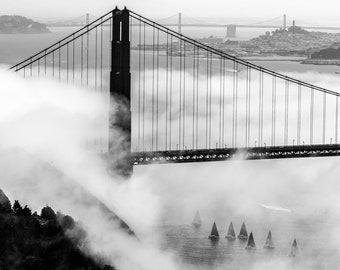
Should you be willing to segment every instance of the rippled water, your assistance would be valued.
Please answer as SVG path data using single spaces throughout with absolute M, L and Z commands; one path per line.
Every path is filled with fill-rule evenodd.
M 257 221 L 251 221 L 247 224 L 248 234 L 252 231 L 254 235 L 256 246 L 255 250 L 246 250 L 247 241 L 242 241 L 238 239 L 231 241 L 225 238 L 230 221 L 221 224 L 217 224 L 219 231 L 220 239 L 216 241 L 212 241 L 208 239 L 211 229 L 211 224 L 204 224 L 199 229 L 191 225 L 165 225 L 159 228 L 163 235 L 161 243 L 163 249 L 174 252 L 178 257 L 186 263 L 195 267 L 195 269 L 252 269 L 253 266 L 257 269 L 272 269 L 270 268 L 260 268 L 272 262 L 274 265 L 280 263 L 285 265 L 286 269 L 294 268 L 299 269 L 336 269 L 340 263 L 339 250 L 329 245 L 328 240 L 330 236 L 327 232 L 328 231 L 320 228 L 331 228 L 340 224 L 328 224 L 320 218 L 316 219 L 301 219 L 297 216 L 293 214 L 282 214 L 268 219 L 265 217 Z M 269 230 L 272 232 L 275 248 L 272 250 L 265 249 L 264 246 Z M 294 238 L 297 238 L 298 248 L 297 258 L 288 257 Z M 235 220 L 234 226 L 237 235 L 243 222 L 240 220 Z

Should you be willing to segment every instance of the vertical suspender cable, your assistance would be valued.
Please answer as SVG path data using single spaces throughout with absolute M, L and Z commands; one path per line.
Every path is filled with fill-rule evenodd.
M 197 49 L 197 70 L 196 75 L 197 73 L 196 80 L 196 119 L 196 149 L 198 149 L 199 141 L 199 106 L 199 63 L 200 65 L 199 46 Z
M 276 76 L 273 76 L 272 79 L 272 126 L 271 145 L 274 146 L 276 145 L 276 133 L 275 135 L 276 131 Z
M 226 78 L 225 80 L 226 75 L 225 60 L 225 58 L 223 58 L 223 81 L 222 92 L 223 90 L 222 99 L 222 142 L 221 140 L 222 147 L 225 147 L 224 143 L 225 131 L 225 86 Z
M 297 122 L 297 145 L 300 145 L 301 131 L 301 86 L 299 83 L 298 88 L 298 105 Z
M 165 112 L 166 116 L 165 121 L 165 150 L 168 150 L 168 99 L 169 93 L 168 95 L 169 77 L 169 35 L 167 31 L 166 36 L 166 40 L 167 38 L 166 45 L 166 100 L 165 105 L 166 107 Z
M 155 125 L 154 121 L 155 115 L 155 28 L 153 25 L 152 32 L 152 115 L 151 119 L 152 118 L 151 139 L 151 149 L 154 150 L 154 133 Z
M 209 67 L 210 67 L 209 63 L 210 57 L 210 55 L 207 51 L 207 55 L 206 62 L 207 63 L 206 70 L 206 83 L 207 81 L 206 88 L 206 112 L 205 114 L 206 126 L 205 130 L 206 132 L 205 136 L 206 142 L 205 146 L 207 150 L 208 148 L 208 127 L 209 123 L 208 122 L 209 102 Z
M 210 53 L 210 71 L 209 75 L 210 79 L 209 90 L 209 150 L 211 147 L 211 135 L 212 117 L 212 69 L 213 55 L 214 54 Z
M 178 139 L 178 150 L 180 150 L 182 141 L 181 142 L 182 136 L 182 97 L 182 41 L 180 38 L 179 43 L 179 65 L 180 63 L 179 70 L 179 113 L 178 130 L 179 134 Z
M 220 83 L 219 104 L 219 125 L 218 129 L 219 129 L 218 147 L 221 148 L 222 140 L 222 76 L 223 68 L 222 57 L 220 57 L 220 72 L 219 74 L 220 78 L 219 83 Z
M 138 47 L 139 45 L 138 52 L 138 150 L 140 150 L 141 144 L 141 113 L 142 107 L 141 109 L 142 104 L 141 93 L 141 71 L 142 73 L 141 66 L 141 52 L 142 48 L 141 37 L 142 36 L 141 31 L 141 21 L 139 21 L 139 32 L 138 36 L 139 42 Z M 144 150 L 143 148 L 142 151 Z
M 313 138 L 314 122 L 314 89 L 311 88 L 311 95 L 310 112 L 310 143 L 312 146 L 313 142 Z
M 338 104 L 339 106 L 338 101 L 338 96 L 336 96 L 336 110 L 335 125 L 335 144 L 339 143 L 338 142 L 338 115 L 339 111 Z
M 157 29 L 157 69 L 156 92 L 156 129 L 156 151 L 158 151 L 158 143 L 159 137 L 158 139 L 159 133 L 159 36 L 159 29 Z
M 326 126 L 326 94 L 324 91 L 323 96 L 323 121 L 322 136 L 322 143 L 325 144 L 325 140 Z
M 142 148 L 144 152 L 145 150 L 145 112 L 146 94 L 146 25 L 144 22 L 143 27 L 143 87 L 142 92 L 143 90 L 142 103 L 142 118 L 143 122 L 142 129 Z
M 192 99 L 193 97 L 192 104 L 193 104 L 192 107 L 192 149 L 195 149 L 195 89 L 196 65 L 196 46 L 194 46 L 193 49 L 193 85 L 192 94 L 193 92 Z
M 170 75 L 170 110 L 169 115 L 170 113 L 169 130 L 170 128 L 169 137 L 169 150 L 173 149 L 172 148 L 172 87 L 173 65 L 173 37 L 171 34 L 170 39 Z
M 288 131 L 289 126 L 289 122 L 288 124 L 289 118 L 288 119 L 289 115 L 289 82 L 287 79 L 285 82 L 285 118 L 284 135 L 284 145 L 286 146 L 288 143 L 288 135 L 289 129 Z
M 186 44 L 184 41 L 183 48 L 184 52 L 183 57 L 184 55 L 183 68 L 183 74 L 184 72 L 183 79 L 183 138 L 182 140 L 183 144 L 182 149 L 186 148 L 185 147 L 185 138 L 186 134 L 185 130 L 186 120 L 186 84 Z

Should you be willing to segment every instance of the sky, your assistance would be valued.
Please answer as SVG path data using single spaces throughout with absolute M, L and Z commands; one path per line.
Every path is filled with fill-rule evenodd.
M 340 20 L 338 13 L 340 3 L 335 0 L 288 0 L 284 1 L 262 0 L 253 1 L 249 0 L 228 1 L 222 0 L 211 0 L 207 1 L 199 0 L 148 0 L 144 1 L 138 0 L 119 0 L 115 1 L 109 0 L 57 0 L 0 0 L 1 4 L 1 9 L 0 14 L 15 14 L 27 16 L 38 19 L 59 18 L 67 18 L 80 16 L 86 13 L 97 15 L 103 14 L 117 5 L 120 9 L 125 6 L 134 11 L 153 19 L 168 17 L 181 12 L 189 17 L 212 18 L 220 18 L 227 20 L 231 18 L 242 18 L 271 19 L 286 13 L 289 18 L 298 19 L 310 24 L 316 24 L 320 25 L 330 23 L 340 25 Z

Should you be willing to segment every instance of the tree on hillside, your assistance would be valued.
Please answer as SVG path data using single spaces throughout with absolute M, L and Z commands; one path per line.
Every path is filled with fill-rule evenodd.
M 23 209 L 22 208 L 18 200 L 15 200 L 14 204 L 13 205 L 13 213 L 17 215 L 20 215 Z
M 31 216 L 32 213 L 30 209 L 26 204 L 25 206 L 22 210 L 20 215 L 25 216 Z
M 43 208 L 42 208 L 40 217 L 46 220 L 55 220 L 56 218 L 56 214 L 52 208 L 47 205 Z

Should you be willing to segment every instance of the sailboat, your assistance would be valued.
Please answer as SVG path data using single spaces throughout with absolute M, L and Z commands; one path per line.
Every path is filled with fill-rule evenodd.
M 287 256 L 292 257 L 296 257 L 297 255 L 298 248 L 296 239 L 293 240 L 295 241 L 293 241 L 290 254 Z
M 243 221 L 240 232 L 238 236 L 239 239 L 242 240 L 247 240 L 248 238 L 247 230 L 244 222 Z
M 255 242 L 253 237 L 253 233 L 251 232 L 249 236 L 248 243 L 246 247 L 246 249 L 255 249 L 256 247 Z
M 202 222 L 201 224 L 201 220 L 198 210 L 195 215 L 194 219 L 192 223 L 193 226 L 197 228 L 201 226 Z
M 216 224 L 214 221 L 210 236 L 209 235 L 209 239 L 213 240 L 217 240 L 219 239 L 219 235 Z
M 274 249 L 274 243 L 272 237 L 271 231 L 269 231 L 266 242 L 264 246 L 264 248 L 269 249 Z
M 236 237 L 232 221 L 229 226 L 228 231 L 226 238 L 229 240 L 235 240 Z

